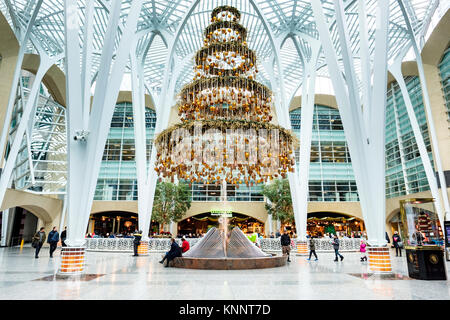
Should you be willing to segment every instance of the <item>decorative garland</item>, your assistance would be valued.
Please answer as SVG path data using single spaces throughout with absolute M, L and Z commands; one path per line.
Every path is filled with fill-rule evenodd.
M 239 36 L 238 41 L 240 41 L 245 42 L 247 38 L 247 29 L 237 22 L 233 21 L 216 21 L 211 24 L 205 29 L 204 34 L 207 40 L 209 40 L 212 38 L 214 31 L 220 31 L 222 34 L 224 30 L 226 30 L 230 29 L 235 31 Z
M 214 17 L 219 18 L 218 15 L 219 13 L 228 12 L 232 13 L 236 19 L 236 20 L 240 20 L 241 15 L 240 11 L 236 8 L 231 6 L 225 5 L 217 7 L 214 9 L 213 10 L 211 16 L 213 20 Z
M 279 130 L 281 135 L 286 142 L 292 144 L 295 148 L 299 148 L 299 141 L 296 135 L 293 134 L 292 131 L 271 123 L 250 121 L 239 119 L 218 119 L 214 120 L 210 120 L 188 121 L 180 123 L 175 124 L 161 132 L 156 138 L 154 142 L 158 144 L 162 143 L 164 138 L 171 135 L 172 132 L 176 130 L 181 128 L 186 129 L 189 131 L 193 130 L 195 125 L 199 125 L 201 122 L 203 133 L 209 129 L 219 129 L 223 130 L 230 129 L 254 129 Z
M 181 90 L 180 97 L 184 100 L 188 99 L 189 94 L 192 96 L 202 90 L 209 88 L 219 88 L 234 87 L 242 90 L 246 90 L 254 92 L 258 94 L 263 98 L 269 98 L 273 95 L 270 89 L 264 85 L 252 79 L 240 77 L 227 76 L 223 76 L 224 77 L 204 78 L 198 79 L 191 83 L 186 84 Z
M 196 65 L 196 69 L 202 69 L 209 72 L 209 74 L 216 75 L 234 75 L 237 73 L 241 74 L 250 71 L 256 64 L 256 56 L 254 51 L 249 49 L 246 45 L 236 41 L 225 43 L 220 43 L 216 42 L 211 44 L 197 52 L 195 59 Z M 219 52 L 223 52 L 226 57 L 227 55 L 226 62 L 233 67 L 230 69 L 222 69 L 216 67 L 212 57 Z M 241 65 L 237 65 L 237 61 L 241 61 Z M 219 74 L 220 71 L 223 74 Z M 239 57 L 242 59 L 237 59 Z

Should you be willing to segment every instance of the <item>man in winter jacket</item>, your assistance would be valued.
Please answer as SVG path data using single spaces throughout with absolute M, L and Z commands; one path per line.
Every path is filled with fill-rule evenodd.
M 35 249 L 35 258 L 38 258 L 38 255 L 43 244 L 45 242 L 46 236 L 44 229 L 44 227 L 41 227 L 39 231 L 34 235 L 32 241 L 32 245 Z
M 313 254 L 314 254 L 316 262 L 318 259 L 317 255 L 315 251 L 316 250 L 315 243 L 315 236 L 314 236 L 310 238 L 309 243 L 309 250 L 310 248 L 309 258 L 306 260 L 311 260 L 312 253 Z
M 288 260 L 286 261 L 290 262 L 290 252 L 291 246 L 290 248 L 291 243 L 291 240 L 286 230 L 282 236 L 281 236 L 280 240 L 282 248 L 282 254 L 285 255 L 287 254 L 288 256 Z
M 333 261 L 337 262 L 338 261 L 338 257 L 339 255 L 341 262 L 344 258 L 339 252 L 339 240 L 337 235 L 334 235 L 334 237 L 332 241 L 332 244 L 335 251 L 335 260 Z
M 59 234 L 57 231 L 56 227 L 53 227 L 52 231 L 49 233 L 47 242 L 50 244 L 50 249 L 49 254 L 50 252 L 50 258 L 53 258 L 53 252 L 56 250 L 58 241 L 59 241 Z
M 170 250 L 169 250 L 161 261 L 158 261 L 162 264 L 164 264 L 164 261 L 167 260 L 167 265 L 166 263 L 165 267 L 169 267 L 169 262 L 177 257 L 181 257 L 182 255 L 182 250 L 173 237 L 172 239 L 171 237 L 171 246 Z

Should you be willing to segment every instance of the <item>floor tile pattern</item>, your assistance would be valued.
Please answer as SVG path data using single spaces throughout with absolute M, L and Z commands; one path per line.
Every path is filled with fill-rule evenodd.
M 0 248 L 0 300 L 33 299 L 39 291 L 39 298 L 55 300 L 86 299 L 156 299 L 160 300 L 181 299 L 207 300 L 224 299 L 274 299 L 278 300 L 291 299 L 320 299 L 357 300 L 450 299 L 450 281 L 428 281 L 409 279 L 405 257 L 396 257 L 391 250 L 393 275 L 387 276 L 374 275 L 369 271 L 367 262 L 360 263 L 360 253 L 344 253 L 345 259 L 341 262 L 334 262 L 334 253 L 319 253 L 319 261 L 307 261 L 305 256 L 291 256 L 292 263 L 280 268 L 252 270 L 198 270 L 171 268 L 165 268 L 157 262 L 161 257 L 161 253 L 152 253 L 147 256 L 135 257 L 128 253 L 86 252 L 86 275 L 80 280 L 65 280 L 56 278 L 60 257 L 59 248 L 53 258 L 49 258 L 48 249 L 42 248 L 39 259 L 34 259 L 32 247 L 22 248 Z

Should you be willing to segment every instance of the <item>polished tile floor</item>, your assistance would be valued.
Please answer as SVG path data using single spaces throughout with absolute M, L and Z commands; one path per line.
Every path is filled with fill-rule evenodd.
M 132 257 L 130 253 L 110 253 L 88 252 L 86 270 L 88 276 L 83 281 L 63 280 L 54 278 L 60 259 L 59 248 L 51 260 L 47 248 L 42 248 L 39 260 L 33 258 L 33 248 L 0 248 L 0 300 L 27 299 L 44 299 L 121 299 L 161 299 L 165 300 L 176 299 L 210 300 L 215 299 L 347 299 L 355 300 L 396 299 L 450 299 L 450 281 L 421 281 L 407 278 L 406 257 L 398 258 L 391 252 L 393 267 L 395 276 L 390 279 L 367 277 L 368 265 L 359 261 L 359 253 L 344 253 L 345 259 L 341 262 L 333 262 L 334 256 L 330 253 L 319 253 L 319 261 L 307 261 L 306 257 L 294 256 L 291 263 L 284 267 L 272 269 L 219 271 L 215 270 L 193 270 L 170 268 L 165 268 L 158 263 L 161 253 L 153 253 L 148 256 Z

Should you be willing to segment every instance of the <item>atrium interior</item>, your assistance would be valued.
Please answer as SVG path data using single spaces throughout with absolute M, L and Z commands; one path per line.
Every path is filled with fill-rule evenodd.
M 122 299 L 257 299 L 450 300 L 448 276 L 450 255 L 450 1 L 437 0 L 0 0 L 0 300 L 33 299 L 30 288 L 46 293 L 40 298 L 53 300 Z M 189 257 L 196 246 L 208 254 L 219 248 L 224 252 L 222 270 L 214 260 L 201 270 Z M 157 262 L 174 247 L 185 247 L 185 241 L 190 249 L 167 261 L 166 268 Z M 257 252 L 254 257 L 277 260 L 275 267 L 253 262 L 247 251 Z M 227 250 L 241 253 L 249 262 L 227 255 Z M 214 242 L 204 240 L 216 231 L 221 233 Z

